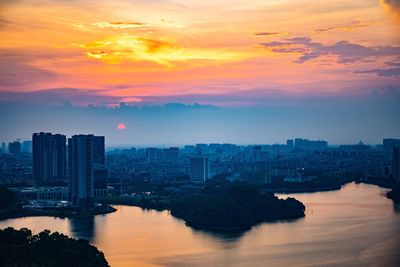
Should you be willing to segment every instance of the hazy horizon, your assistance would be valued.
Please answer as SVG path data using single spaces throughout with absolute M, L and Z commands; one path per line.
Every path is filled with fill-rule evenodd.
M 286 139 L 298 136 L 310 139 L 325 139 L 334 144 L 362 142 L 372 144 L 380 143 L 386 137 L 400 138 L 400 34 L 400 4 L 398 0 L 372 0 L 358 1 L 330 0 L 319 2 L 306 0 L 254 1 L 179 1 L 94 1 L 22 0 L 1 2 L 0 33 L 2 40 L 0 47 L 0 140 L 9 141 L 29 138 L 33 132 L 43 131 L 67 134 L 90 133 L 107 136 L 108 145 L 134 144 L 139 145 L 206 143 L 220 142 L 246 144 L 263 143 L 283 143 Z

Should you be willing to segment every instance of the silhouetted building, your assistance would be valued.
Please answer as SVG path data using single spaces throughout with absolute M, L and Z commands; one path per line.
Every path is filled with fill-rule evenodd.
M 93 205 L 94 189 L 94 151 L 95 137 L 92 135 L 75 135 L 68 139 L 68 157 L 69 175 L 70 183 L 69 185 L 71 201 L 74 206 L 85 207 L 89 207 Z
M 295 139 L 295 143 L 294 145 L 296 149 L 307 150 L 323 150 L 327 148 L 328 144 L 328 142 L 327 141 L 319 140 L 313 141 L 315 140 L 312 140 L 297 138 Z
M 158 148 L 146 148 L 146 157 L 147 161 L 151 162 L 155 161 L 159 161 L 163 159 L 163 153 L 162 149 Z
M 200 144 L 196 144 L 195 149 L 195 153 L 198 155 L 202 155 L 207 153 L 208 151 L 208 144 L 198 143 Z
M 17 155 L 20 154 L 21 150 L 21 146 L 19 141 L 16 141 L 9 143 L 8 148 L 8 152 L 11 154 Z
M 165 159 L 168 161 L 174 161 L 178 160 L 179 154 L 179 148 L 177 147 L 171 147 L 169 148 L 164 150 L 165 154 Z
M 286 143 L 287 147 L 288 150 L 292 150 L 294 147 L 294 140 L 292 139 L 288 139 Z
M 105 167 L 105 137 L 103 136 L 94 136 L 93 156 L 94 166 L 94 189 L 106 189 L 107 187 L 107 179 L 108 173 L 106 168 Z
M 93 148 L 94 158 L 94 163 L 105 165 L 105 137 L 103 136 L 94 136 L 94 144 Z
M 395 180 L 395 181 L 400 182 L 400 146 L 395 146 L 393 147 L 392 164 L 392 168 L 393 176 Z
M 384 139 L 383 140 L 383 149 L 386 153 L 391 154 L 393 150 L 394 147 L 396 146 L 400 147 L 400 139 L 386 138 Z
M 6 149 L 6 145 L 3 141 L 2 145 L 1 150 L 2 148 L 2 153 L 6 153 L 7 152 Z
M 40 132 L 42 133 L 34 133 L 32 137 L 32 148 L 33 156 L 32 154 L 33 166 L 33 178 L 38 181 L 51 182 L 62 179 L 66 179 L 66 139 L 65 135 L 57 134 L 46 133 Z
M 193 157 L 191 158 L 190 159 L 190 180 L 195 183 L 203 183 L 208 179 L 210 178 L 210 171 L 209 162 L 208 158 L 204 157 Z
M 28 153 L 32 153 L 32 141 L 23 141 L 22 143 L 22 147 L 21 151 L 24 152 Z

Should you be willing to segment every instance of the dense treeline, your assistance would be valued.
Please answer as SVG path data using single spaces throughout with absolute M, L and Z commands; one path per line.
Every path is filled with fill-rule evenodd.
M 0 186 L 0 210 L 6 210 L 10 209 L 19 208 L 20 207 L 20 203 L 15 193 L 11 191 L 7 188 L 3 186 Z
M 387 193 L 387 197 L 393 200 L 394 202 L 399 203 L 400 203 L 400 186 L 397 186 L 392 189 L 392 190 Z
M 212 229 L 227 230 L 246 229 L 256 224 L 269 220 L 297 218 L 304 216 L 305 206 L 300 202 L 293 198 L 283 199 L 279 199 L 271 193 L 262 194 L 257 188 L 249 185 L 236 183 L 232 184 L 223 183 L 225 184 L 208 184 L 201 194 L 188 196 L 172 201 L 171 206 L 171 214 L 177 217 L 184 219 L 188 225 L 203 228 Z
M 22 206 L 20 201 L 16 193 L 3 186 L 0 186 L 0 220 L 8 218 L 18 217 L 18 216 L 22 211 Z
M 85 240 L 75 240 L 57 232 L 51 233 L 46 230 L 34 236 L 28 228 L 23 228 L 19 230 L 11 228 L 0 230 L 0 266 L 54 266 L 60 267 L 81 266 L 85 267 L 98 266 L 109 266 L 102 252 L 95 247 L 91 245 Z

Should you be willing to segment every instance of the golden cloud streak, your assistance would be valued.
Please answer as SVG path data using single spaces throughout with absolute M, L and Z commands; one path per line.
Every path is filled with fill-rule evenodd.
M 189 48 L 182 47 L 175 43 L 159 40 L 150 39 L 127 35 L 120 35 L 104 40 L 97 41 L 84 45 L 80 46 L 89 50 L 85 53 L 90 58 L 100 59 L 107 63 L 115 64 L 124 61 L 148 61 L 167 66 L 172 66 L 174 62 L 183 62 L 192 60 L 196 60 L 200 61 L 204 60 L 211 61 L 237 61 L 249 57 L 246 53 L 239 51 L 229 51 L 221 49 Z

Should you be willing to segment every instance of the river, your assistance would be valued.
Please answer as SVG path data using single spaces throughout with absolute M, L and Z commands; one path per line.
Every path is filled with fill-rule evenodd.
M 198 230 L 186 226 L 183 221 L 172 217 L 168 212 L 146 211 L 136 207 L 118 206 L 115 213 L 86 218 L 62 219 L 50 217 L 31 217 L 5 220 L 0 222 L 0 228 L 11 226 L 18 229 L 24 227 L 30 228 L 36 233 L 44 229 L 61 232 L 75 238 L 85 238 L 104 252 L 110 266 L 317 266 L 400 266 L 400 209 L 384 196 L 387 190 L 373 185 L 350 183 L 335 191 L 295 194 L 279 194 L 280 197 L 292 196 L 306 204 L 306 215 L 303 219 L 260 224 L 243 233 L 224 234 Z

